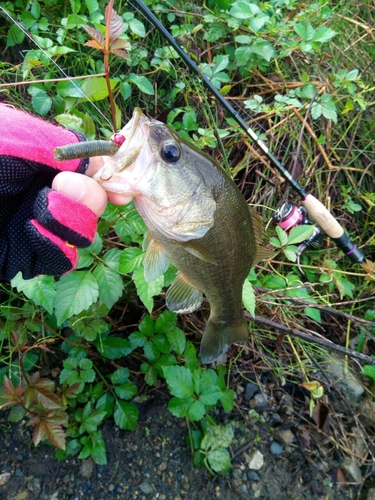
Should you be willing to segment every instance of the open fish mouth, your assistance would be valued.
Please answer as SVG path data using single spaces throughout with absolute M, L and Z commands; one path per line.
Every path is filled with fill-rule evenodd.
M 148 136 L 148 125 L 150 121 L 143 113 L 140 108 L 135 108 L 131 120 L 123 127 L 119 133 L 125 138 L 124 142 L 113 157 L 109 157 L 103 166 L 92 178 L 98 182 L 110 180 L 114 174 L 122 171 L 132 165 L 138 156 Z

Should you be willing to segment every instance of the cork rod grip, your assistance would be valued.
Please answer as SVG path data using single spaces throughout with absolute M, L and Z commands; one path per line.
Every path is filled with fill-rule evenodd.
M 302 202 L 302 204 L 306 209 L 308 213 L 328 236 L 332 238 L 340 238 L 344 234 L 344 230 L 342 227 L 322 203 L 313 196 L 309 194 Z

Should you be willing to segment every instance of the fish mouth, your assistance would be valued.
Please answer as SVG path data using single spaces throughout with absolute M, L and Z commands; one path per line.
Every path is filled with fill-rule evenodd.
M 122 171 L 130 167 L 135 162 L 148 136 L 148 127 L 150 120 L 145 116 L 140 108 L 135 108 L 131 120 L 123 127 L 119 133 L 126 138 L 124 142 L 114 156 L 107 158 L 107 160 L 98 172 L 92 178 L 98 182 L 107 181 L 111 179 L 114 174 Z

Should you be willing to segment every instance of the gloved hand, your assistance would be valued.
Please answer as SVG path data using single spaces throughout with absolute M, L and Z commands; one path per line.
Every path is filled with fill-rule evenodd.
M 0 105 L 0 279 L 11 279 L 21 270 L 25 280 L 40 274 L 60 275 L 76 267 L 77 259 L 77 247 L 88 247 L 92 242 L 96 233 L 97 216 L 104 211 L 107 199 L 103 190 L 101 208 L 95 212 L 76 199 L 80 199 L 80 191 L 89 182 L 100 188 L 92 179 L 75 174 L 70 178 L 78 179 L 78 183 L 70 186 L 73 198 L 51 188 L 53 180 L 60 171 L 84 174 L 88 166 L 89 159 L 58 162 L 54 159 L 53 152 L 55 147 L 85 140 L 81 135 L 54 125 L 8 106 Z

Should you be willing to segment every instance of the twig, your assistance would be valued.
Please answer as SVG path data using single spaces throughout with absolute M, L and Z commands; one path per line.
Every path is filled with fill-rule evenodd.
M 255 316 L 255 322 L 258 323 L 263 324 L 269 327 L 287 334 L 309 341 L 327 348 L 329 350 L 336 351 L 349 356 L 356 359 L 368 364 L 375 365 L 375 358 L 359 353 L 351 349 L 346 348 L 333 343 L 328 340 L 320 338 L 308 333 L 305 333 L 299 330 L 293 329 L 259 316 Z M 246 317 L 252 318 L 249 313 L 245 313 Z

